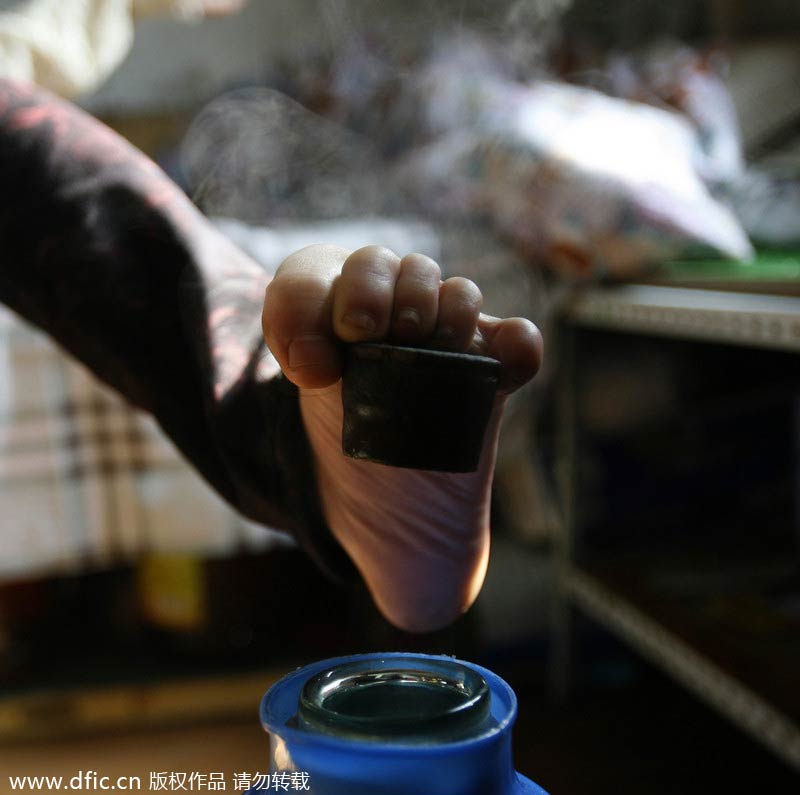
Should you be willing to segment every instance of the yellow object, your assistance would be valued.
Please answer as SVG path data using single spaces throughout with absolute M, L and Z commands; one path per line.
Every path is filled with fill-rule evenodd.
M 153 624 L 162 628 L 187 632 L 198 630 L 204 625 L 206 616 L 206 594 L 203 561 L 199 557 L 176 554 L 150 554 L 142 560 L 139 567 L 139 587 L 140 601 L 144 615 Z

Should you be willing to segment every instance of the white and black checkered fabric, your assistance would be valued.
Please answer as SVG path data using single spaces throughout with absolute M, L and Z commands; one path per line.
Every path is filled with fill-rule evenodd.
M 132 408 L 111 390 L 98 382 L 88 370 L 60 351 L 45 335 L 22 322 L 7 310 L 0 310 L 0 579 L 108 566 L 152 550 L 226 555 L 236 549 L 254 549 L 288 541 L 288 537 L 245 521 L 226 505 L 184 461 L 149 416 Z

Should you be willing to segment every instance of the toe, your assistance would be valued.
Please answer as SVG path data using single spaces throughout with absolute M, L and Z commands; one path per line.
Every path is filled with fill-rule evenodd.
M 441 270 L 438 264 L 429 257 L 419 254 L 410 254 L 401 259 L 399 275 L 395 286 L 391 330 L 393 340 L 402 343 L 412 343 L 419 342 L 430 336 L 435 327 L 437 318 L 439 291 L 441 283 Z
M 266 343 L 286 376 L 298 386 L 306 388 L 325 387 L 335 382 L 341 374 L 341 363 L 336 339 L 331 326 L 331 300 L 332 286 L 347 254 L 345 250 L 330 246 L 311 246 L 290 256 L 281 264 L 266 291 L 262 317 L 262 327 Z
M 482 302 L 481 292 L 473 282 L 463 277 L 453 277 L 443 282 L 439 291 L 439 309 L 436 328 L 432 340 L 434 346 L 441 349 L 462 352 L 467 350 L 474 338 Z
M 367 246 L 352 253 L 345 261 L 334 288 L 333 305 L 333 327 L 337 337 L 346 342 L 371 341 L 385 339 L 388 334 L 391 321 L 395 286 L 400 270 L 400 258 L 389 249 L 377 246 Z
M 529 320 L 518 317 L 502 319 L 481 315 L 478 326 L 479 337 L 481 343 L 479 352 L 499 360 L 503 366 L 499 388 L 501 393 L 511 393 L 532 379 L 541 367 L 543 356 L 543 340 L 538 328 Z

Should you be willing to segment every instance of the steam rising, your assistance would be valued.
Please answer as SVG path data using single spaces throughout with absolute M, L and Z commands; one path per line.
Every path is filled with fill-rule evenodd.
M 388 182 L 385 160 L 420 143 L 420 136 L 434 132 L 439 125 L 430 116 L 450 115 L 455 76 L 465 84 L 462 94 L 486 78 L 483 67 L 526 78 L 541 70 L 545 52 L 553 42 L 558 21 L 571 0 L 518 0 L 490 5 L 464 0 L 458 4 L 397 6 L 380 15 L 357 0 L 325 0 L 317 5 L 322 33 L 317 51 L 296 53 L 292 62 L 278 66 L 278 79 L 270 82 L 285 89 L 286 93 L 266 87 L 237 89 L 209 103 L 194 120 L 181 146 L 181 166 L 193 199 L 207 215 L 232 217 L 253 223 L 329 219 L 408 210 Z M 460 38 L 471 43 L 470 52 L 478 52 L 477 40 L 485 39 L 485 62 L 464 63 L 457 76 L 451 69 L 459 60 L 448 55 Z M 437 63 L 448 62 L 450 70 L 443 83 L 432 88 L 424 76 L 439 78 Z
M 280 92 L 264 88 L 250 88 L 233 91 L 211 102 L 194 120 L 183 141 L 181 152 L 181 164 L 193 198 L 207 215 L 233 217 L 256 223 L 274 220 L 326 219 L 373 213 L 382 210 L 383 201 L 380 186 L 381 165 L 374 147 L 361 137 L 310 111 Z

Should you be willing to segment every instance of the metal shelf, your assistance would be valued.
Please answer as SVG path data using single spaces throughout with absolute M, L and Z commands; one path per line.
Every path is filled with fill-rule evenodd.
M 684 339 L 796 351 L 800 351 L 800 298 L 795 297 L 643 285 L 628 285 L 616 287 L 593 288 L 579 294 L 567 307 L 566 318 L 575 325 Z
M 626 587 L 626 583 L 584 567 L 578 560 L 583 541 L 575 508 L 580 504 L 581 492 L 578 476 L 579 445 L 577 376 L 584 343 L 591 350 L 581 329 L 597 329 L 646 336 L 800 353 L 800 297 L 716 289 L 639 284 L 587 289 L 576 294 L 562 309 L 563 322 L 559 382 L 559 433 L 558 470 L 565 518 L 555 541 L 555 561 L 559 577 L 559 595 L 553 609 L 553 657 L 551 669 L 554 688 L 564 695 L 570 688 L 573 675 L 576 628 L 572 616 L 575 608 L 605 627 L 700 699 L 781 758 L 795 770 L 800 771 L 800 722 L 796 699 L 781 700 L 779 686 L 769 679 L 771 673 L 753 666 L 750 654 L 727 656 L 725 647 L 707 643 L 700 624 L 671 602 L 659 601 L 657 595 Z
M 754 691 L 709 660 L 701 653 L 597 578 L 575 568 L 570 568 L 562 576 L 561 584 L 566 596 L 593 618 L 627 642 L 649 660 L 779 756 L 795 769 L 800 770 L 800 726 Z

